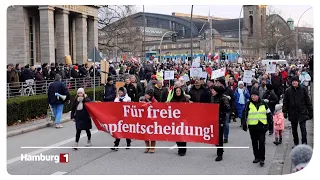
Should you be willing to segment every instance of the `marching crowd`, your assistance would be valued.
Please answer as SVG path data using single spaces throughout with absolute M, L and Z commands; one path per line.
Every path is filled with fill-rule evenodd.
M 223 144 L 229 142 L 229 125 L 230 121 L 239 122 L 240 127 L 245 131 L 249 130 L 252 143 L 254 158 L 253 163 L 258 163 L 263 167 L 265 159 L 265 137 L 267 132 L 271 135 L 275 134 L 274 144 L 278 145 L 282 143 L 282 135 L 284 128 L 284 119 L 287 118 L 291 123 L 295 147 L 299 145 L 299 139 L 297 129 L 298 123 L 301 130 L 302 144 L 307 144 L 306 121 L 313 118 L 313 107 L 309 96 L 308 89 L 309 85 L 312 80 L 313 68 L 313 58 L 306 61 L 288 61 L 288 65 L 278 65 L 275 73 L 267 74 L 265 66 L 258 62 L 230 63 L 201 62 L 200 66 L 207 74 L 207 78 L 190 77 L 190 71 L 191 65 L 184 62 L 175 62 L 171 61 L 163 63 L 157 63 L 147 62 L 143 64 L 132 62 L 125 62 L 110 64 L 109 76 L 105 85 L 103 94 L 101 95 L 104 102 L 142 102 L 146 103 L 163 102 L 198 103 L 217 103 L 220 105 L 219 112 L 219 140 L 216 161 L 221 161 L 223 158 Z M 88 138 L 87 146 L 91 146 L 91 135 L 90 130 L 92 126 L 90 117 L 83 103 L 91 101 L 86 95 L 84 89 L 80 88 L 77 92 L 77 96 L 72 104 L 72 110 L 71 117 L 76 123 L 76 140 L 74 149 L 77 149 L 79 139 L 81 130 L 85 130 L 87 134 Z M 54 112 L 57 111 L 62 114 L 63 104 L 70 99 L 67 97 L 64 101 L 60 100 L 55 97 L 57 93 L 69 96 L 66 88 L 61 85 L 60 81 L 62 77 L 59 75 L 55 75 L 56 81 L 50 86 L 48 94 L 49 100 L 49 104 L 53 106 Z M 117 90 L 114 84 L 112 75 L 125 74 L 125 85 Z M 211 79 L 211 72 L 222 67 L 226 68 L 225 75 L 219 78 Z M 156 141 L 145 141 L 146 146 L 145 153 L 155 153 Z M 182 156 L 186 155 L 187 148 L 187 142 L 177 142 L 178 150 L 178 154 Z M 244 70 L 252 70 L 252 79 L 250 83 L 243 82 Z M 174 71 L 174 80 L 164 80 L 164 71 L 168 70 Z M 117 151 L 119 145 L 120 139 L 116 139 L 112 150 Z M 62 127 L 60 123 L 60 116 L 55 115 L 57 128 Z M 126 138 L 127 150 L 131 145 L 131 140 Z

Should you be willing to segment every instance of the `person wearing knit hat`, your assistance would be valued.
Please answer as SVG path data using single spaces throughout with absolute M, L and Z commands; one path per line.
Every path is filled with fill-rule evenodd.
M 244 85 L 243 81 L 239 81 L 238 83 L 238 87 L 235 89 L 234 93 L 234 97 L 236 105 L 236 113 L 238 118 L 242 119 L 243 116 L 242 113 L 246 103 L 250 97 L 250 95 L 247 89 L 247 88 L 244 87 Z M 242 124 L 241 122 L 240 126 L 240 128 Z
M 225 87 L 226 86 L 226 82 L 224 77 L 219 77 L 221 78 L 217 78 L 216 81 L 217 82 L 224 86 Z
M 231 112 L 231 107 L 228 99 L 224 94 L 225 89 L 221 86 L 211 86 L 210 89 L 212 97 L 211 98 L 211 103 L 215 103 L 219 104 L 219 133 L 218 138 L 219 136 L 218 145 L 219 147 L 223 147 L 224 130 L 225 126 L 226 114 Z M 217 159 L 216 157 L 215 161 L 220 161 L 222 160 L 223 152 L 224 152 L 223 148 L 218 148 L 217 151 Z
M 303 169 L 307 166 L 310 161 L 312 157 L 313 151 L 311 147 L 307 145 L 299 145 L 295 147 L 291 150 L 290 156 L 293 167 L 293 172 L 295 172 L 299 171 Z
M 243 122 L 242 126 L 244 131 L 245 131 L 249 128 L 250 135 L 252 143 L 254 158 L 253 163 L 260 163 L 260 167 L 264 166 L 265 156 L 265 137 L 266 131 L 268 128 L 268 123 L 269 119 L 272 119 L 272 115 L 270 110 L 267 104 L 259 98 L 259 93 L 256 89 L 251 92 L 251 97 L 249 102 L 246 104 L 242 120 Z
M 117 91 L 116 87 L 113 82 L 113 78 L 112 77 L 108 77 L 107 80 L 107 82 L 104 87 L 104 92 L 102 93 L 103 101 L 104 102 L 112 102 L 114 101 L 116 97 Z
M 91 118 L 86 108 L 85 103 L 89 102 L 91 101 L 89 97 L 85 94 L 85 90 L 83 88 L 79 88 L 77 91 L 77 95 L 72 105 L 71 114 L 71 119 L 75 122 L 76 130 L 76 138 L 74 146 L 74 150 L 77 150 L 78 144 L 80 137 L 81 131 L 84 130 L 86 131 L 87 137 L 87 147 L 91 146 L 91 134 L 90 129 L 92 129 L 92 123 Z
M 118 97 L 113 101 L 116 102 L 131 102 L 131 98 L 129 97 L 127 93 L 127 89 L 124 87 L 120 87 L 118 90 Z M 112 150 L 115 151 L 119 151 L 118 150 L 117 146 L 118 148 L 120 141 L 120 139 L 116 138 L 114 142 L 114 147 L 110 149 Z M 128 150 L 131 145 L 131 139 L 126 139 L 127 146 L 126 150 L 127 148 Z
M 38 72 L 40 72 L 42 68 L 40 67 L 39 67 L 35 70 Z

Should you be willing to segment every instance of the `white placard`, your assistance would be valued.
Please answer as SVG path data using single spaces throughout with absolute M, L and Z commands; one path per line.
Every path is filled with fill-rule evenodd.
M 201 77 L 202 78 L 208 79 L 207 78 L 207 72 L 202 72 Z
M 238 59 L 238 63 L 241 63 L 239 64 L 243 63 L 243 58 L 239 57 Z
M 267 64 L 266 69 L 266 73 L 271 74 L 271 73 L 275 73 L 276 71 L 276 64 L 274 64 L 270 63 L 272 64 Z
M 222 69 L 218 69 L 214 71 L 212 71 L 211 79 L 215 79 L 220 77 L 224 77 L 225 75 L 226 69 L 224 68 L 220 68 Z
M 196 68 L 200 67 L 200 63 L 198 62 L 193 62 L 192 64 L 193 65 L 191 66 Z
M 174 78 L 174 71 L 164 71 L 164 80 L 173 80 Z
M 191 78 L 195 77 L 199 77 L 200 78 L 202 74 L 202 68 L 190 68 L 190 76 Z
M 246 83 L 251 83 L 252 79 L 252 74 L 254 73 L 250 70 L 245 70 L 244 73 L 243 78 L 243 82 Z
M 183 76 L 184 82 L 189 82 L 190 80 L 189 76 L 186 74 Z
M 200 57 L 197 57 L 194 61 L 194 62 L 199 63 L 200 63 Z

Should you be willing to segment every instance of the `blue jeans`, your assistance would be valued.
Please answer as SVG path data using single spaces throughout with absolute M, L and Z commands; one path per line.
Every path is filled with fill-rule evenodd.
M 230 116 L 230 113 L 226 113 L 226 117 L 224 129 L 224 139 L 228 139 L 229 131 Z
M 51 104 L 53 112 L 56 124 L 60 124 L 60 121 L 62 116 L 64 105 L 65 104 L 53 104 L 52 106 Z

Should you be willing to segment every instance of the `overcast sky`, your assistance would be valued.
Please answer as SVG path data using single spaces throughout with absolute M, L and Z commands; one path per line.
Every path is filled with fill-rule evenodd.
M 193 14 L 197 15 L 201 15 L 208 16 L 210 8 L 210 14 L 213 16 L 225 18 L 239 18 L 240 11 L 242 6 L 238 5 L 210 5 L 204 6 L 194 5 Z M 296 26 L 300 17 L 304 11 L 312 6 L 291 5 L 293 6 L 281 5 L 274 5 L 270 8 L 279 13 L 286 21 L 290 17 L 294 19 Z M 191 10 L 191 6 L 183 5 L 172 5 L 164 6 L 156 5 L 158 6 L 152 5 L 145 5 L 145 12 L 157 13 L 162 14 L 172 14 L 172 12 L 189 13 L 190 15 Z M 313 27 L 313 9 L 309 9 L 300 19 L 299 26 Z M 140 5 L 135 7 L 138 12 L 143 11 L 142 5 Z M 244 15 L 242 13 L 241 17 Z

